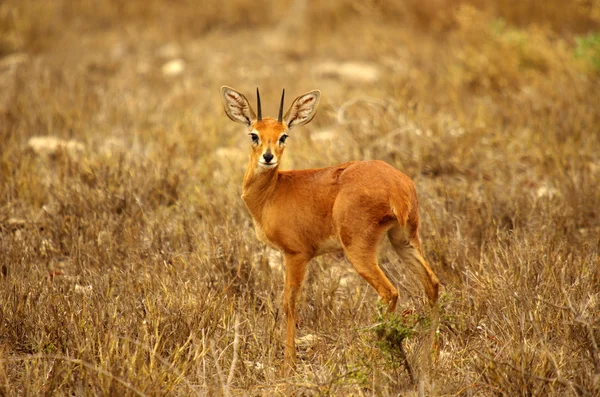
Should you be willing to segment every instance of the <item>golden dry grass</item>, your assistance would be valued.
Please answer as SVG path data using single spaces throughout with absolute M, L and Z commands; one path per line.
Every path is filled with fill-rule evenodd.
M 600 396 L 600 67 L 600 4 L 596 1 L 561 1 L 471 0 L 349 1 L 281 3 L 243 0 L 220 2 L 8 0 L 0 4 L 0 395 L 319 395 L 417 395 L 423 386 L 427 395 Z M 282 359 L 281 257 L 258 242 L 240 194 L 248 142 L 243 132 L 223 114 L 218 91 L 224 83 L 251 94 L 257 85 L 263 93 L 263 113 L 275 115 L 282 86 L 293 96 L 317 87 L 324 93 L 321 108 L 312 124 L 292 134 L 284 162 L 286 168 L 318 167 L 355 159 L 382 159 L 413 176 L 420 193 L 424 252 L 444 284 L 442 318 L 430 369 L 418 359 L 425 338 L 419 331 L 405 342 L 409 361 L 424 382 L 411 385 L 407 373 L 385 354 L 371 329 L 376 319 L 376 293 L 340 258 L 322 257 L 312 263 L 300 311 L 299 365 L 293 378 L 277 375 Z M 385 246 L 380 261 L 401 290 L 400 313 L 426 313 L 421 290 Z M 54 146 L 30 138 L 59 137 Z

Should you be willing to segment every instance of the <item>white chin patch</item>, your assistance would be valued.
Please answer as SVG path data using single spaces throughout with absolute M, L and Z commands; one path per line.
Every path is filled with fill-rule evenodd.
M 259 161 L 259 166 L 263 168 L 268 169 L 274 168 L 277 164 L 276 162 L 268 163 L 269 164 L 265 163 Z

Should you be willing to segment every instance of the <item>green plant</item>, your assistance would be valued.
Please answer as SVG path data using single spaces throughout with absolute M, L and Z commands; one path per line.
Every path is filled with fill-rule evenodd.
M 576 42 L 575 57 L 583 60 L 592 66 L 595 71 L 600 72 L 600 32 L 595 32 L 589 34 L 585 36 L 579 36 L 575 38 Z
M 429 328 L 431 324 L 429 317 L 417 314 L 409 310 L 400 313 L 388 312 L 386 305 L 380 302 L 377 307 L 375 318 L 376 323 L 371 327 L 371 331 L 376 335 L 377 339 L 376 345 L 381 351 L 386 359 L 387 366 L 396 369 L 403 365 L 410 378 L 412 383 L 414 383 L 413 373 L 407 358 L 403 343 L 417 333 Z

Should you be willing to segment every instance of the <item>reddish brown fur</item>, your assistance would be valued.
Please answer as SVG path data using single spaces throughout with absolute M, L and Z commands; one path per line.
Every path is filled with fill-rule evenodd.
M 358 273 L 372 285 L 392 311 L 396 305 L 398 293 L 376 263 L 378 246 L 386 233 L 399 256 L 420 279 L 433 306 L 437 300 L 439 281 L 423 257 L 420 249 L 418 203 L 415 186 L 409 177 L 382 161 L 355 161 L 325 168 L 294 171 L 279 171 L 278 168 L 285 146 L 278 143 L 279 138 L 288 130 L 286 121 L 279 123 L 273 118 L 264 118 L 261 122 L 254 121 L 248 126 L 251 133 L 258 134 L 260 142 L 253 145 L 249 164 L 244 178 L 242 197 L 252 216 L 259 237 L 284 253 L 286 269 L 284 299 L 287 327 L 284 367 L 287 371 L 293 367 L 295 360 L 295 332 L 297 316 L 297 301 L 306 272 L 308 262 L 314 257 L 327 252 L 343 251 Z M 297 98 L 286 115 L 286 120 L 294 120 L 294 105 L 301 107 L 312 100 L 314 107 L 318 102 L 318 97 L 306 99 L 306 95 Z M 265 168 L 258 162 L 268 149 L 272 152 L 277 163 L 271 168 Z M 248 115 L 231 119 L 244 123 L 245 118 L 252 114 L 250 108 Z

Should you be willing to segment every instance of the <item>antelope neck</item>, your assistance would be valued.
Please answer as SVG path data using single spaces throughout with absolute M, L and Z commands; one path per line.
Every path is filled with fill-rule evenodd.
M 267 169 L 259 170 L 257 166 L 253 166 L 248 168 L 244 177 L 242 189 L 242 198 L 255 221 L 261 222 L 262 209 L 275 190 L 278 178 L 278 170 L 279 166 L 277 166 L 272 169 Z

